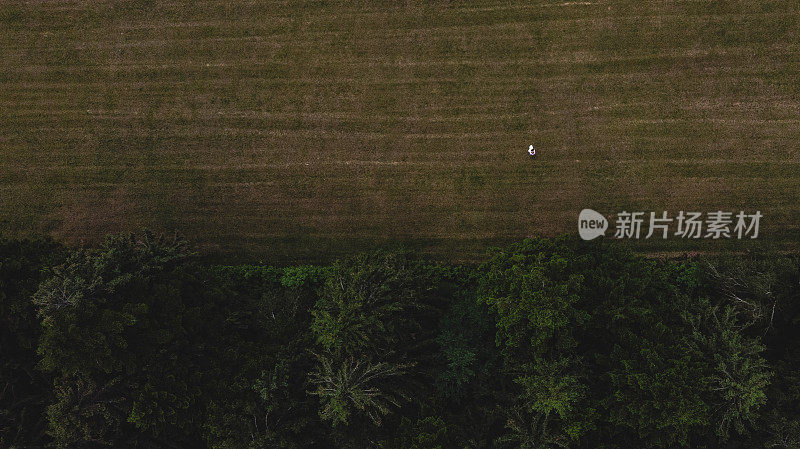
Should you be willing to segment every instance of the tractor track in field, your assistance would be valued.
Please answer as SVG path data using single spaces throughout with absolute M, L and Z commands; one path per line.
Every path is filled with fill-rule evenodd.
M 0 46 L 4 62 L 0 70 L 0 224 L 7 234 L 47 233 L 67 242 L 92 242 L 108 232 L 133 231 L 141 228 L 178 229 L 208 251 L 313 261 L 319 250 L 335 255 L 395 240 L 409 242 L 427 253 L 456 260 L 474 258 L 490 245 L 531 236 L 573 232 L 578 211 L 586 207 L 611 213 L 623 210 L 761 210 L 765 217 L 764 237 L 788 246 L 800 242 L 800 99 L 798 49 L 800 6 L 793 0 L 709 2 L 701 0 L 473 2 L 468 5 L 375 6 L 348 2 L 253 2 L 235 5 L 208 0 L 186 9 L 176 2 L 147 3 L 134 0 L 125 3 L 56 1 L 0 6 Z M 711 251 L 691 243 L 669 242 L 665 248 L 643 245 L 640 249 L 653 255 Z M 538 150 L 534 161 L 525 154 L 530 143 Z

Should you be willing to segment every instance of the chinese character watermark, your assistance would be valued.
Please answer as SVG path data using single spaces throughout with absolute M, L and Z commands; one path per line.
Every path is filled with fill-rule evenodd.
M 649 212 L 649 220 L 645 212 L 632 212 L 624 211 L 616 214 L 614 237 L 620 239 L 638 239 L 667 238 L 671 235 L 679 238 L 690 239 L 706 238 L 715 239 L 754 239 L 758 237 L 760 221 L 763 216 L 759 210 L 752 214 L 741 211 L 737 213 L 719 210 L 706 213 L 693 211 L 689 212 L 679 211 L 677 215 L 671 217 L 666 210 L 660 213 Z M 605 233 L 609 226 L 608 220 L 601 214 L 591 209 L 584 209 L 579 216 L 579 234 L 585 240 L 591 240 Z M 642 231 L 646 227 L 646 233 Z

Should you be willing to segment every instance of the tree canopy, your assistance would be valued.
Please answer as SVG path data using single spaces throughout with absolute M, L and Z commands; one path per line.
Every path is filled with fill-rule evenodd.
M 397 449 L 474 448 L 800 448 L 800 330 L 800 263 L 797 256 L 768 252 L 673 260 L 647 258 L 603 239 L 587 242 L 569 237 L 530 239 L 496 250 L 480 265 L 454 265 L 430 261 L 407 252 L 382 250 L 348 256 L 326 266 L 279 267 L 204 263 L 183 239 L 146 232 L 137 236 L 113 235 L 96 247 L 68 249 L 50 241 L 1 240 L 0 250 L 0 447 L 124 448 L 387 448 Z

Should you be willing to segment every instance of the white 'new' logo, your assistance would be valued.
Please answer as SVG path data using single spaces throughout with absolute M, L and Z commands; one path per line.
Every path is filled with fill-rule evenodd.
M 591 209 L 584 209 L 579 213 L 578 224 L 578 229 L 580 237 L 585 240 L 591 240 L 604 234 L 608 227 L 608 221 L 603 215 Z

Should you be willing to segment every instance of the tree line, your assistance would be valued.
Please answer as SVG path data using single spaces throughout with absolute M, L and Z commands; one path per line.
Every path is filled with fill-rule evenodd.
M 145 232 L 140 236 L 113 235 L 98 247 L 70 249 L 48 240 L 0 240 L 0 448 L 376 448 L 397 449 L 478 448 L 799 448 L 800 440 L 800 257 L 766 252 L 698 259 L 664 260 L 643 257 L 609 241 L 585 242 L 572 237 L 529 239 L 495 251 L 479 266 L 460 266 L 426 260 L 402 251 L 375 251 L 347 257 L 325 266 L 223 266 L 203 262 L 184 239 Z

